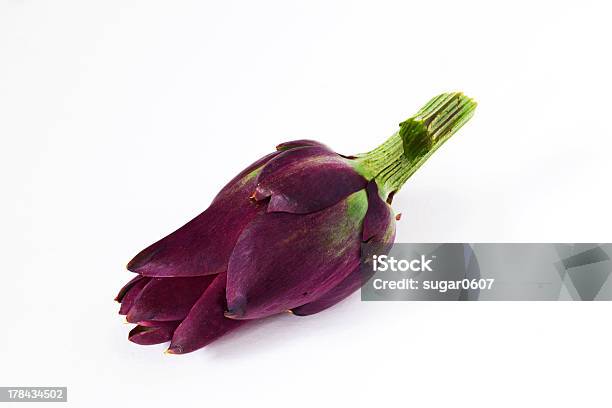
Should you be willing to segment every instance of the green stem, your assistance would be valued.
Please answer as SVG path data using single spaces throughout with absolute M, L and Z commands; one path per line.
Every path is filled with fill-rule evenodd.
M 477 105 L 475 101 L 458 92 L 441 94 L 433 98 L 413 116 L 400 124 L 400 129 L 380 146 L 368 153 L 357 156 L 354 162 L 355 168 L 368 180 L 375 179 L 382 197 L 386 199 L 391 194 L 397 192 L 414 172 L 448 139 L 471 118 Z

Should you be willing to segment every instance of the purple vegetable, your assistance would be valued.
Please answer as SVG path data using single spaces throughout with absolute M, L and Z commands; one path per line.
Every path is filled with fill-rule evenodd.
M 209 208 L 179 229 L 140 252 L 128 265 L 128 270 L 139 274 L 123 287 L 115 299 L 121 303 L 120 314 L 126 315 L 127 321 L 138 325 L 129 333 L 129 340 L 139 344 L 154 344 L 171 341 L 168 353 L 181 354 L 201 348 L 250 320 L 263 318 L 288 311 L 301 316 L 310 315 L 331 307 L 357 290 L 371 276 L 370 255 L 388 251 L 395 237 L 395 217 L 390 205 L 393 196 L 426 159 L 472 116 L 476 103 L 459 92 L 436 96 L 414 116 L 400 124 L 400 129 L 383 144 L 369 153 L 353 156 L 339 155 L 324 145 L 310 140 L 300 140 L 279 144 L 276 151 L 253 163 L 227 184 L 215 198 Z

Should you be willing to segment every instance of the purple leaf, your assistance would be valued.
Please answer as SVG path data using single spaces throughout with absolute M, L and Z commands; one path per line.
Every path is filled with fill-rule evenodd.
M 339 283 L 359 265 L 362 221 L 367 207 L 366 191 L 360 191 L 331 207 L 318 212 L 302 215 L 283 213 L 267 213 L 261 215 L 247 227 L 239 239 L 229 261 L 227 290 L 228 314 L 231 318 L 248 319 L 261 318 L 285 311 L 317 299 Z
M 224 313 L 226 306 L 225 292 L 226 284 L 226 273 L 220 273 L 197 301 L 187 316 L 175 331 L 168 352 L 172 354 L 181 354 L 190 352 L 203 347 L 230 331 L 244 324 L 246 322 L 225 318 Z
M 293 309 L 292 308 L 292 313 L 299 316 L 305 316 L 315 314 L 332 306 L 343 300 L 357 290 L 362 286 L 362 275 L 361 268 L 359 266 L 337 285 L 323 295 L 318 299 Z
M 215 274 L 226 270 L 229 257 L 237 239 L 244 227 L 259 213 L 265 211 L 265 207 L 248 199 L 255 188 L 256 176 L 261 166 L 277 154 L 277 152 L 264 157 L 248 167 L 222 189 L 208 209 L 177 230 L 143 250 L 128 263 L 128 269 L 145 276 L 160 277 L 177 277 L 198 276 Z
M 120 315 L 127 315 L 141 291 L 149 282 L 151 278 L 143 277 L 139 280 L 134 279 L 128 283 L 129 287 L 121 297 L 121 304 L 119 312 Z
M 299 147 L 314 146 L 323 147 L 330 150 L 327 146 L 319 142 L 313 140 L 305 139 L 299 139 L 301 140 L 296 140 L 282 143 L 276 146 L 276 151 L 283 151 Z
M 132 287 L 138 282 L 146 278 L 140 275 L 137 275 L 123 286 L 115 298 L 115 302 L 116 301 L 121 303 L 123 298 Z
M 369 241 L 372 237 L 384 235 L 387 231 L 390 224 L 395 225 L 395 221 L 391 207 L 379 196 L 376 182 L 372 180 L 373 181 L 368 182 L 366 189 L 368 197 L 368 210 L 364 220 L 362 240 L 365 242 Z
M 201 295 L 214 279 L 214 275 L 207 276 L 164 278 L 152 278 L 140 293 L 136 299 L 127 316 L 128 322 L 135 323 L 148 320 L 165 321 L 181 320 L 185 318 L 191 308 Z
M 153 323 L 137 325 L 129 332 L 128 339 L 136 344 L 145 345 L 150 345 L 163 343 L 171 340 L 173 333 L 180 322 L 176 321 L 171 322 L 157 322 L 157 324 L 151 324 Z
M 372 181 L 367 185 L 368 203 L 368 209 L 364 220 L 363 235 L 364 242 L 361 247 L 361 264 L 350 273 L 344 280 L 317 299 L 292 310 L 294 314 L 301 316 L 315 314 L 336 304 L 349 296 L 361 287 L 373 274 L 373 269 L 371 263 L 371 255 L 387 253 L 393 243 L 395 236 L 395 220 L 393 212 L 388 204 L 382 200 L 378 193 L 376 183 Z
M 267 212 L 285 212 L 301 214 L 315 212 L 333 205 L 349 195 L 365 187 L 367 181 L 353 169 L 344 158 L 326 148 L 317 146 L 297 148 L 285 151 L 268 162 L 264 167 L 258 177 L 254 197 L 257 201 L 270 197 L 270 201 L 267 208 Z

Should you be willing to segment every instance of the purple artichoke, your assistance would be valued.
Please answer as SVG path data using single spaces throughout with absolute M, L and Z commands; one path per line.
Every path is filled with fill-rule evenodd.
M 395 218 L 390 205 L 392 197 L 429 156 L 472 116 L 476 103 L 459 92 L 436 96 L 414 116 L 400 124 L 400 130 L 372 152 L 355 156 L 344 156 L 315 141 L 301 140 L 283 143 L 272 153 L 251 164 L 224 187 L 204 212 L 174 232 L 138 253 L 126 267 L 137 276 L 122 288 L 115 299 L 121 303 L 120 312 L 129 322 L 138 324 L 129 334 L 129 340 L 139 344 L 154 344 L 171 341 L 168 352 L 174 354 L 187 353 L 205 346 L 228 332 L 253 319 L 259 319 L 288 311 L 300 316 L 314 314 L 336 304 L 361 287 L 368 274 L 368 254 L 388 250 L 395 237 Z

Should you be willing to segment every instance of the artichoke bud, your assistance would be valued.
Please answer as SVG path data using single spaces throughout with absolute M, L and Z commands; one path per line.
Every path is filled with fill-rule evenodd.
M 289 311 L 301 316 L 317 313 L 336 304 L 360 288 L 370 268 L 368 260 L 372 254 L 388 251 L 395 238 L 395 216 L 389 204 L 390 199 L 425 160 L 472 116 L 476 103 L 459 92 L 436 96 L 413 116 L 400 124 L 400 129 L 380 146 L 368 153 L 352 156 L 340 155 L 321 143 L 310 140 L 298 140 L 279 144 L 275 151 L 256 161 L 241 172 L 220 191 L 205 211 L 175 231 L 141 251 L 128 264 L 127 268 L 138 275 L 121 289 L 116 298 L 121 304 L 120 313 L 137 326 L 129 333 L 129 341 L 140 344 L 154 344 L 170 341 L 169 354 L 181 354 L 199 349 L 251 320 L 264 318 Z

